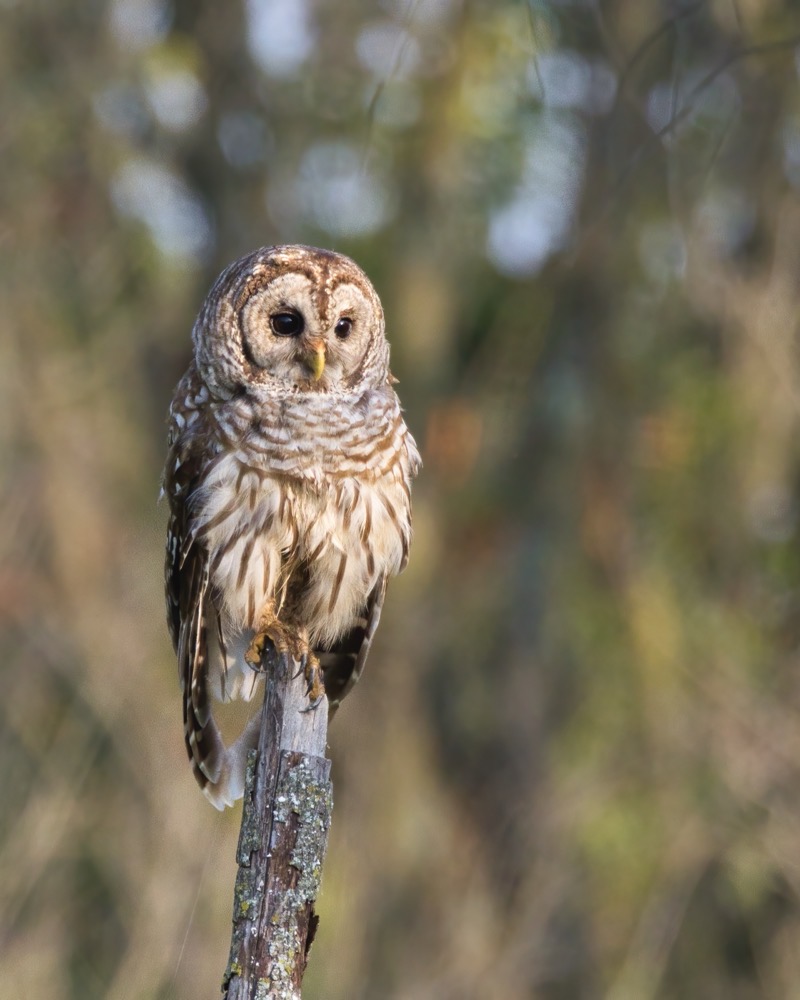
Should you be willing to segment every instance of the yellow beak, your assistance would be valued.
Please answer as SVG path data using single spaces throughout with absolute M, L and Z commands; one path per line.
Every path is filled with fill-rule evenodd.
M 303 360 L 311 371 L 314 381 L 318 381 L 321 377 L 323 373 L 325 365 L 325 345 L 323 341 L 315 341 L 310 343 L 307 350 L 303 356 Z

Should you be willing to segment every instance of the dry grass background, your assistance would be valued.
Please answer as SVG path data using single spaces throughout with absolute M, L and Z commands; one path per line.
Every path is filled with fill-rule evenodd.
M 426 462 L 416 495 L 416 540 L 409 571 L 394 585 L 369 670 L 331 729 L 336 808 L 306 994 L 331 999 L 792 997 L 800 995 L 800 754 L 798 476 L 800 261 L 800 104 L 796 15 L 789 0 L 727 0 L 689 5 L 623 0 L 593 5 L 443 0 L 222 4 L 134 0 L 79 4 L 0 3 L 0 302 L 0 623 L 2 806 L 0 810 L 0 996 L 30 999 L 215 997 L 227 955 L 238 812 L 218 815 L 197 792 L 183 754 L 177 679 L 163 618 L 161 576 L 164 512 L 156 504 L 168 396 L 188 359 L 190 326 L 211 279 L 232 257 L 270 241 L 308 241 L 351 252 L 373 277 L 386 306 L 400 391 Z

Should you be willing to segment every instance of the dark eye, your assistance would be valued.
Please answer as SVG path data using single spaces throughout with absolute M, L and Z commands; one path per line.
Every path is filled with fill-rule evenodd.
M 273 331 L 277 336 L 296 336 L 302 333 L 304 326 L 304 322 L 303 318 L 298 312 L 287 312 L 274 313 L 270 318 L 270 324 Z
M 350 334 L 353 322 L 350 318 L 344 317 L 337 322 L 335 329 L 335 334 L 341 339 L 346 339 Z

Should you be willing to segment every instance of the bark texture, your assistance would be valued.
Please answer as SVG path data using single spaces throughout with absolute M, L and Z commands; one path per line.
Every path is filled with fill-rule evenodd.
M 290 658 L 273 655 L 265 659 L 267 675 L 258 749 L 250 754 L 247 770 L 241 830 L 237 852 L 238 869 L 234 895 L 232 942 L 229 961 L 222 987 L 226 1000 L 299 1000 L 309 950 L 317 926 L 314 903 L 318 894 L 332 811 L 332 790 L 329 761 L 325 758 L 328 708 L 326 699 L 310 712 L 303 672 L 297 675 Z

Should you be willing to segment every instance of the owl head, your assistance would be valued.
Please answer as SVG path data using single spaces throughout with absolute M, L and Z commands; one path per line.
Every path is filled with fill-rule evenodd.
M 350 259 L 338 253 L 299 245 L 264 247 L 236 261 L 220 275 L 204 303 L 193 330 L 196 362 L 205 382 L 216 396 L 225 399 L 242 390 L 258 395 L 287 395 L 302 392 L 349 394 L 384 385 L 389 379 L 389 349 L 385 336 L 383 312 L 376 291 L 362 270 Z

